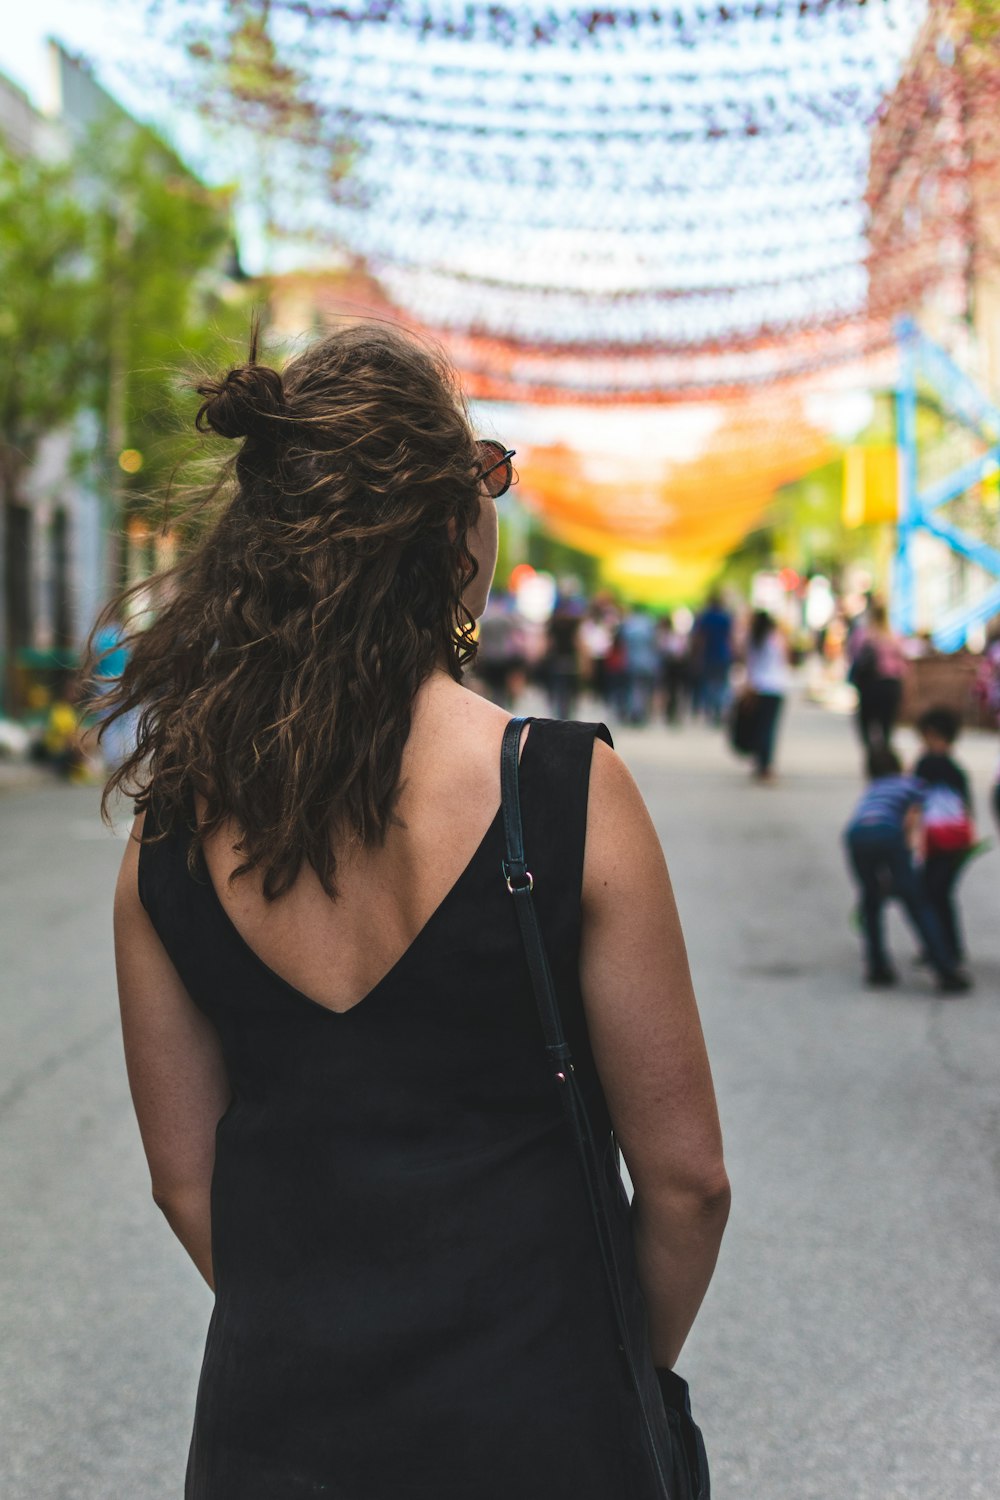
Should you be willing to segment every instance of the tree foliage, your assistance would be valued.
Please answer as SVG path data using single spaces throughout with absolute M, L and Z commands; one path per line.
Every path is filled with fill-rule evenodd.
M 77 196 L 71 166 L 12 155 L 0 146 L 0 473 L 7 499 L 42 438 L 95 399 L 93 292 L 94 270 L 88 255 L 88 217 Z
M 87 411 L 94 415 L 86 430 L 99 433 L 96 464 L 106 488 L 133 509 L 147 492 L 161 490 L 191 447 L 190 406 L 186 377 L 194 370 L 229 362 L 247 327 L 246 295 L 232 274 L 235 264 L 229 191 L 205 188 L 157 133 L 122 116 L 102 123 L 65 161 L 53 163 L 0 150 L 0 473 L 7 499 L 13 499 L 42 438 Z M 121 449 L 136 450 L 142 464 L 130 479 L 116 466 Z
M 236 265 L 231 224 L 231 193 L 206 187 L 189 173 L 178 157 L 152 130 L 128 125 L 100 130 L 86 143 L 79 157 L 79 171 L 93 202 L 91 225 L 95 271 L 94 314 L 101 333 L 96 347 L 100 384 L 111 400 L 104 414 L 114 448 L 116 421 L 121 423 L 121 445 L 142 454 L 142 468 L 129 483 L 136 502 L 145 492 L 161 490 L 191 446 L 189 377 L 194 370 L 230 363 L 247 326 L 245 291 L 233 275 Z M 118 381 L 122 381 L 120 416 L 113 411 Z

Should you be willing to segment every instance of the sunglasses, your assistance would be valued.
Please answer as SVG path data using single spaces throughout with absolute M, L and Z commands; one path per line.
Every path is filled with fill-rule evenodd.
M 501 443 L 494 440 L 477 440 L 480 457 L 478 480 L 485 485 L 486 493 L 496 500 L 510 488 L 515 474 L 510 460 L 515 456 L 516 450 L 506 450 Z

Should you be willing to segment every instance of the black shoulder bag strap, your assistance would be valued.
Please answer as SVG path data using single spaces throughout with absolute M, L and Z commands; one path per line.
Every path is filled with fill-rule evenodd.
M 534 880 L 525 860 L 519 789 L 519 763 L 520 735 L 527 718 L 513 718 L 505 728 L 501 757 L 501 788 L 506 850 L 502 871 L 512 896 L 544 1038 L 545 1048 L 573 1135 L 617 1327 L 619 1352 L 624 1361 L 640 1407 L 643 1429 L 658 1500 L 682 1500 L 673 1476 L 669 1477 L 657 1431 L 662 1431 L 663 1415 L 651 1412 L 648 1390 L 640 1376 L 611 1226 L 601 1189 L 602 1168 L 565 1035 L 544 942 L 532 896 Z

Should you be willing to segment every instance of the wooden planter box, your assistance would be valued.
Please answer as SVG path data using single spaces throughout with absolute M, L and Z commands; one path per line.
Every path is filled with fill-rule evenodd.
M 914 723 L 922 713 L 933 707 L 948 707 L 959 713 L 966 727 L 993 728 L 990 718 L 974 695 L 974 686 L 980 670 L 981 657 L 964 651 L 950 654 L 930 655 L 912 661 L 903 705 L 902 718 L 905 723 Z

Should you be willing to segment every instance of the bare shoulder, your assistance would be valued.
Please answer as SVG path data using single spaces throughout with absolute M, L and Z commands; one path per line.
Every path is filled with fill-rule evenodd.
M 404 757 L 404 778 L 413 773 L 417 786 L 434 787 L 438 782 L 449 785 L 451 798 L 469 797 L 475 804 L 477 789 L 484 788 L 493 797 L 499 772 L 499 748 L 510 714 L 481 695 L 441 674 L 435 674 L 421 691 L 416 702 L 410 737 Z
M 635 799 L 640 805 L 642 800 L 632 774 L 619 753 L 598 736 L 594 742 L 591 768 L 590 795 L 591 803 L 599 807 L 610 800 L 618 799 L 620 804 Z
M 585 910 L 601 899 L 610 885 L 645 883 L 652 877 L 664 878 L 665 865 L 660 841 L 641 793 L 630 771 L 621 756 L 601 739 L 594 742 L 589 789 L 583 896 Z
M 446 710 L 459 732 L 463 732 L 482 749 L 483 753 L 491 755 L 502 737 L 507 724 L 513 716 L 509 711 L 469 688 L 460 685 L 454 698 L 447 703 Z

